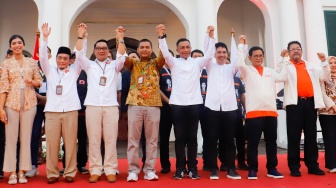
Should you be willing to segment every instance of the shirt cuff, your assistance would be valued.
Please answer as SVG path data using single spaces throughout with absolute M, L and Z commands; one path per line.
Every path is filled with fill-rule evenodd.
M 328 61 L 323 61 L 325 62 L 321 62 L 321 67 L 329 66 L 328 65 Z

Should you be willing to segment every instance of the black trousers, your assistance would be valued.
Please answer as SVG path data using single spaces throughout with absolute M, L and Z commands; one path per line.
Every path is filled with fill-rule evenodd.
M 77 168 L 84 167 L 85 167 L 88 159 L 87 150 L 87 140 L 88 142 L 87 134 L 86 123 L 85 119 L 85 115 L 81 115 L 83 116 L 78 116 L 78 132 L 77 136 L 78 140 L 77 161 Z
M 225 163 L 229 169 L 235 169 L 235 146 L 234 141 L 235 129 L 235 125 L 237 117 L 236 111 L 214 111 L 208 108 L 206 109 L 208 124 L 206 134 L 207 132 L 207 141 L 208 161 L 209 166 L 210 170 L 218 170 L 217 159 L 218 154 L 217 143 L 220 138 L 222 141 L 222 145 L 224 149 L 224 155 Z
M 160 139 L 160 159 L 161 167 L 164 168 L 170 168 L 171 164 L 169 160 L 169 139 L 172 126 L 173 122 L 172 115 L 172 110 L 170 105 L 166 103 L 165 102 L 161 108 L 160 119 L 159 135 Z
M 264 136 L 266 148 L 266 153 L 267 159 L 266 168 L 269 170 L 275 169 L 278 164 L 277 153 L 277 146 L 276 142 L 277 138 L 277 117 L 272 117 L 266 116 L 268 117 L 264 117 L 252 118 L 246 119 L 246 124 L 247 142 L 248 140 L 247 147 L 247 161 L 249 169 L 258 171 L 258 147 L 260 139 L 262 132 L 264 133 Z
M 2 174 L 3 165 L 4 161 L 5 143 L 5 124 L 4 126 L 3 122 L 0 121 L 0 174 Z
M 204 165 L 207 169 L 208 167 L 208 150 L 206 146 L 207 146 L 207 124 L 206 111 L 206 107 L 202 105 L 200 111 L 200 115 L 199 119 L 201 127 L 201 131 L 203 139 L 203 143 L 202 147 L 203 151 L 202 153 L 203 163 L 203 167 Z
M 237 117 L 235 125 L 235 138 L 237 153 L 237 157 L 238 165 L 245 164 L 245 152 L 246 132 L 245 127 L 243 122 L 243 118 L 241 110 L 237 109 L 239 110 L 236 110 L 237 113 Z M 220 162 L 226 165 L 225 153 L 225 149 L 224 144 L 223 145 L 224 140 L 221 136 L 219 139 L 218 148 L 218 155 Z
M 33 164 L 36 168 L 38 165 L 38 154 L 40 143 L 42 127 L 42 124 L 45 118 L 45 114 L 43 111 L 45 106 L 37 105 L 35 118 L 34 119 L 32 131 L 31 142 L 31 154 L 32 166 Z
M 199 117 L 200 105 L 190 105 L 186 106 L 176 105 L 172 105 L 172 111 L 174 128 L 175 140 L 176 165 L 176 170 L 184 170 L 186 163 L 190 170 L 197 170 L 197 133 Z M 187 149 L 188 163 L 185 154 L 185 148 L 187 145 Z
M 319 167 L 317 162 L 318 158 L 317 137 L 317 129 L 316 125 L 317 117 L 317 111 L 314 106 L 314 97 L 307 99 L 298 99 L 298 105 L 287 105 L 286 108 L 287 137 L 288 141 L 288 153 L 287 158 L 288 162 L 288 166 L 291 171 L 299 170 L 300 166 L 300 144 L 302 129 L 304 133 L 304 160 L 305 164 L 309 169 L 313 169 Z
M 325 167 L 329 169 L 331 169 L 336 168 L 336 115 L 321 115 L 319 116 L 320 124 L 322 129 L 322 133 L 324 142 L 325 150 Z
M 85 119 L 85 115 L 82 115 L 78 116 L 78 128 L 77 137 L 78 141 L 77 158 L 77 168 L 85 167 L 88 159 L 87 148 L 87 140 L 88 142 L 87 134 L 86 123 Z M 65 155 L 66 157 L 65 151 L 65 147 L 63 144 L 62 149 L 64 152 L 64 154 L 62 160 L 63 168 L 65 168 Z M 103 154 L 102 156 L 104 156 Z

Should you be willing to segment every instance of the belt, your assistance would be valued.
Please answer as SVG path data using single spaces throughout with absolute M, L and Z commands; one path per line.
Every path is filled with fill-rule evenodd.
M 304 101 L 311 100 L 315 97 L 298 97 L 299 100 Z

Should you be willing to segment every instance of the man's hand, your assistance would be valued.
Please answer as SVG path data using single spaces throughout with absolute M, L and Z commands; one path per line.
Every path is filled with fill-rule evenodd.
M 115 30 L 116 32 L 116 37 L 118 40 L 122 40 L 124 37 L 124 35 L 126 31 L 122 26 L 117 26 L 119 27 Z
M 282 56 L 280 57 L 288 57 L 289 55 L 289 54 L 288 50 L 284 49 L 282 50 L 280 55 Z
M 46 100 L 46 96 L 41 96 L 38 101 L 38 105 L 45 106 L 46 102 L 47 98 Z
M 211 25 L 207 27 L 207 33 L 208 33 L 210 38 L 214 38 L 214 29 L 215 31 L 214 26 L 211 26 Z
M 43 37 L 47 38 L 50 34 L 51 32 L 51 27 L 48 26 L 48 23 L 43 23 L 42 26 L 42 31 Z
M 324 53 L 317 53 L 318 58 L 322 61 L 320 62 L 325 62 L 326 61 L 326 57 Z
M 156 26 L 156 31 L 159 37 L 162 37 L 165 33 L 165 26 L 162 24 L 158 24 L 160 25 Z
M 246 46 L 247 42 L 246 37 L 245 35 L 241 35 L 238 37 L 239 43 L 240 44 L 245 44 Z
M 78 25 L 78 37 L 83 38 L 87 37 L 86 36 L 87 31 L 87 27 L 86 24 L 82 23 Z

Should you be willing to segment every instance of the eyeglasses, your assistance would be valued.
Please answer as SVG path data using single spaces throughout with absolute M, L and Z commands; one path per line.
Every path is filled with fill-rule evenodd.
M 69 57 L 67 57 L 57 56 L 57 60 L 62 61 L 60 60 L 68 61 L 69 59 Z
M 109 48 L 107 47 L 95 47 L 95 50 L 100 51 L 102 50 L 105 51 Z
M 293 48 L 288 51 L 301 51 L 303 49 L 301 48 Z

